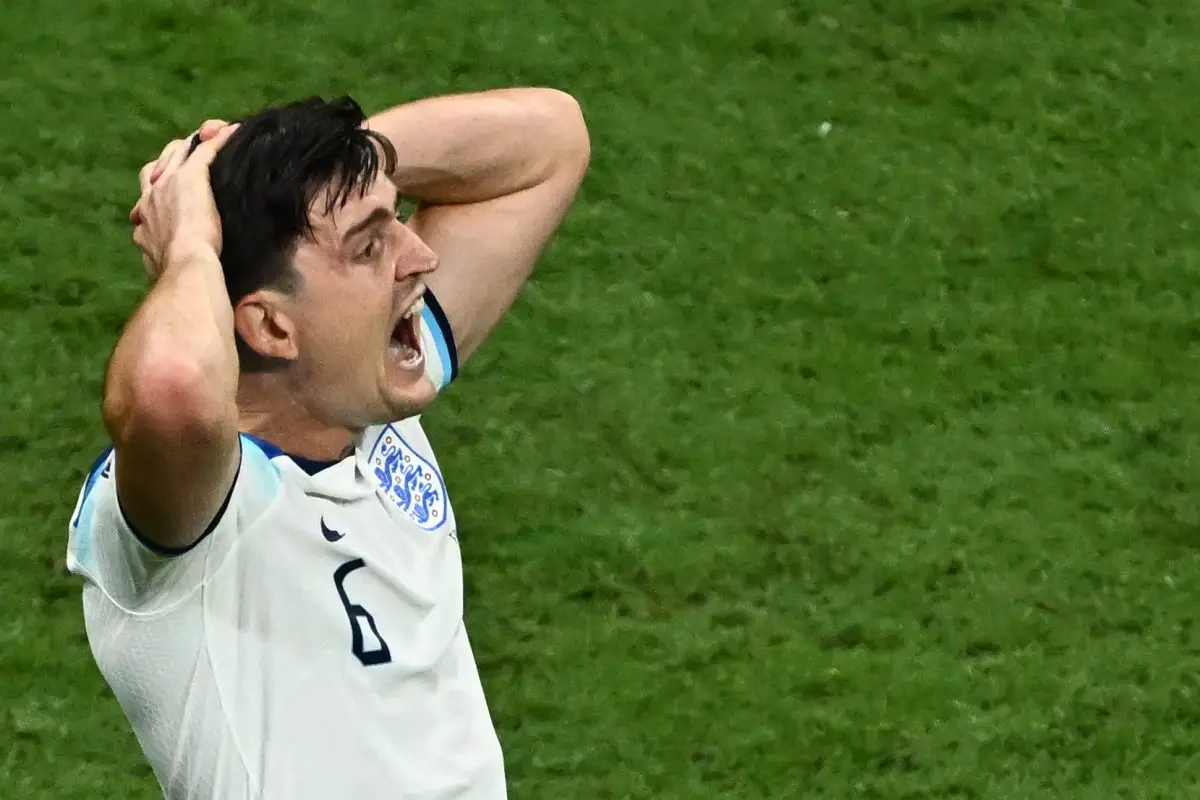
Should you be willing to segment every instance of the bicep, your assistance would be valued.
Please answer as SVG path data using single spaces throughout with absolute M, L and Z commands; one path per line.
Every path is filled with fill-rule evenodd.
M 582 177 L 582 170 L 565 169 L 536 186 L 508 195 L 472 204 L 427 206 L 417 210 L 407 223 L 439 257 L 439 267 L 428 275 L 427 282 L 442 307 L 457 346 L 459 362 L 463 361 L 487 338 L 516 299 L 542 251 L 569 209 Z
M 135 385 L 137 391 L 106 390 L 104 409 L 105 422 L 114 443 L 114 490 L 126 519 L 146 540 L 166 551 L 183 550 L 196 542 L 215 518 L 236 476 L 240 458 L 240 446 L 235 405 L 210 401 L 201 370 L 178 368 L 168 364 L 146 371 L 123 383 Z
M 211 531 L 222 515 L 240 469 L 241 453 L 238 436 L 235 432 L 231 437 L 214 442 L 169 441 L 158 439 L 147 441 L 128 441 L 116 447 L 114 453 L 114 492 L 122 517 L 144 543 L 166 556 L 186 552 Z
M 130 433 L 114 447 L 115 494 L 125 518 L 144 540 L 166 553 L 186 551 L 209 531 L 220 514 L 238 474 L 241 458 L 239 439 L 236 430 L 210 435 L 206 433 L 191 435 L 185 431 L 174 437 L 143 428 Z

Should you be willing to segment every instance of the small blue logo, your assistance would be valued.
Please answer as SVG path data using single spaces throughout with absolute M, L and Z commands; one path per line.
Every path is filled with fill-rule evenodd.
M 448 504 L 446 488 L 442 477 L 435 467 L 410 446 L 392 425 L 388 425 L 378 437 L 369 457 L 370 465 L 381 487 L 390 499 L 415 523 L 424 530 L 435 531 L 444 524 L 448 515 Z

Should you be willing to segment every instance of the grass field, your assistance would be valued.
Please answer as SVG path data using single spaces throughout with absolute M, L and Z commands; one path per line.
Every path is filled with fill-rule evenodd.
M 526 82 L 559 86 L 579 96 L 592 126 L 594 166 L 575 210 L 512 315 L 425 419 L 457 505 L 469 583 L 468 622 L 506 754 L 513 798 L 1200 798 L 1200 510 L 1192 482 L 1200 452 L 1200 172 L 1197 168 L 1200 6 L 1187 0 L 872 0 L 868 2 L 657 0 L 395 3 L 382 0 L 5 0 L 0 27 L 0 386 L 0 798 L 156 798 L 157 786 L 86 648 L 76 581 L 62 574 L 68 517 L 87 466 L 106 442 L 97 407 L 104 360 L 145 283 L 126 220 L 140 165 L 207 116 L 235 117 L 268 102 L 349 91 L 373 110 L 422 95 Z

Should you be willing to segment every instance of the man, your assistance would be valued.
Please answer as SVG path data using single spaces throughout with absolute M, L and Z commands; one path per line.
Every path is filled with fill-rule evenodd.
M 85 624 L 94 658 L 123 708 L 168 798 L 505 798 L 502 757 L 462 621 L 462 576 L 453 505 L 418 416 L 501 320 L 569 206 L 588 166 L 589 138 L 577 102 L 559 91 L 529 88 L 432 98 L 394 107 L 366 120 L 355 102 L 313 100 L 263 111 L 232 125 L 208 122 L 192 141 L 174 141 L 140 175 L 142 195 L 130 216 L 153 285 L 119 339 L 107 367 L 102 412 L 113 443 L 89 472 L 71 519 L 67 566 L 84 577 Z M 406 223 L 396 217 L 401 196 L 419 205 Z

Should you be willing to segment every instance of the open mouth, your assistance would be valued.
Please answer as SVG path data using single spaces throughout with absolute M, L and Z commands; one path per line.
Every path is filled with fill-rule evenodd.
M 392 331 L 389 348 L 399 366 L 405 369 L 415 369 L 421 367 L 424 359 L 421 350 L 418 328 L 420 314 L 424 307 L 424 300 L 420 297 L 404 314 L 397 322 Z

